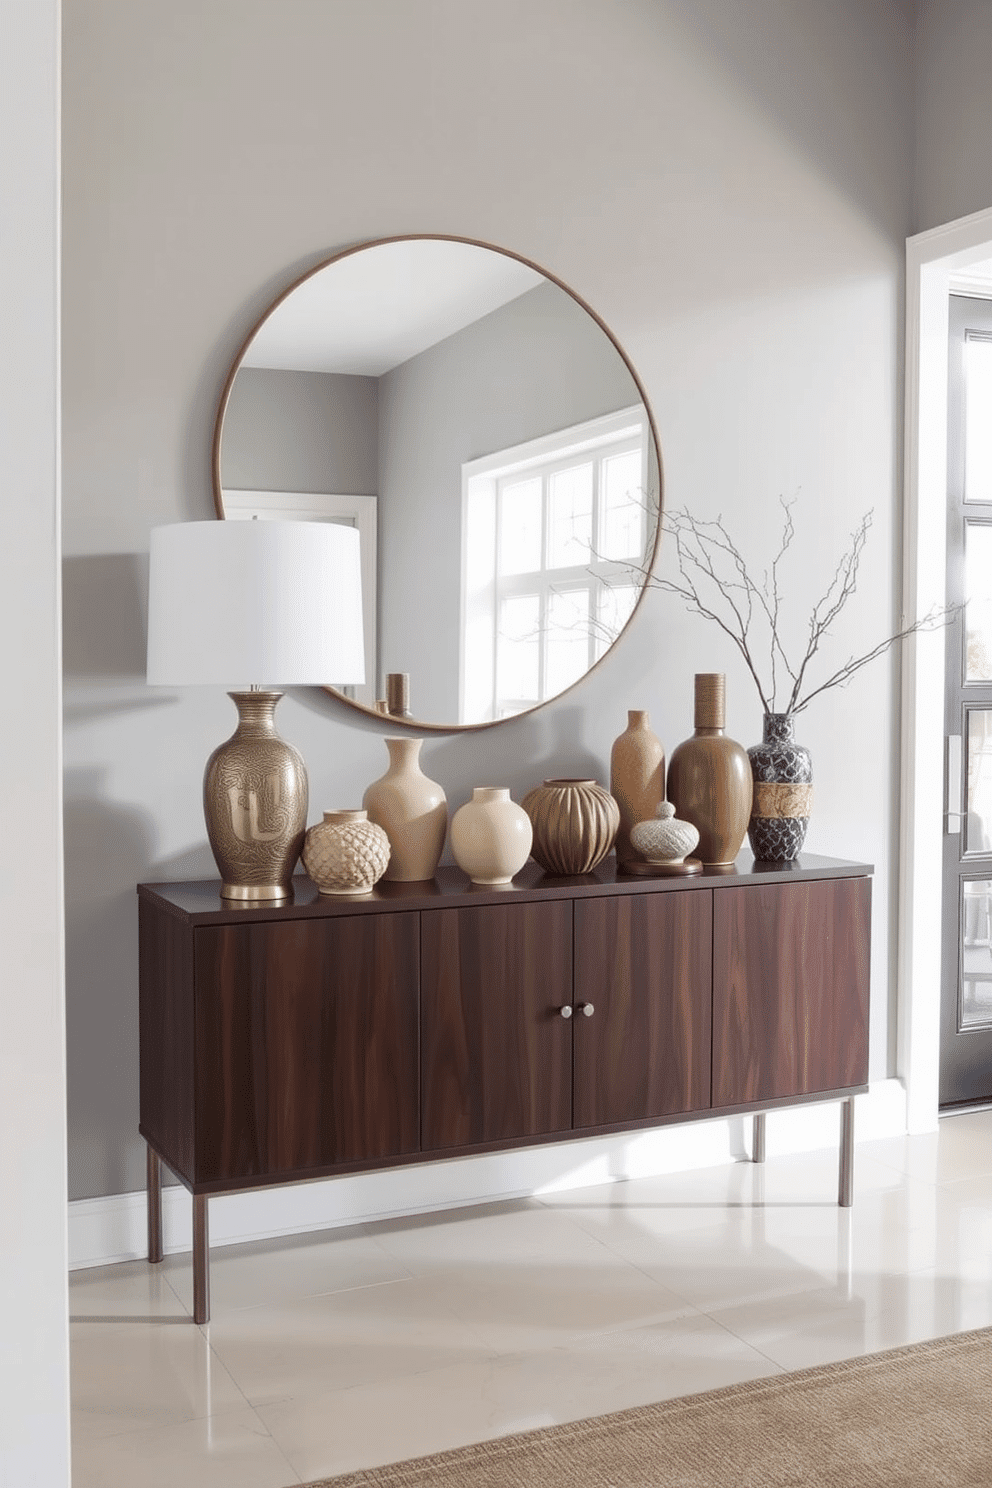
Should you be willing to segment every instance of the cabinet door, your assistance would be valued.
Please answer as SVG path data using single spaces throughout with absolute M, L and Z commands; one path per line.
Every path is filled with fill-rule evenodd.
M 416 1152 L 418 1145 L 419 1050 L 419 927 L 417 914 L 400 913 L 203 928 L 196 931 L 196 1148 L 198 1181 L 282 1175 Z
M 578 1127 L 628 1122 L 706 1109 L 710 1105 L 712 893 L 705 890 L 609 897 L 575 903 L 574 1125 Z M 591 1018 L 580 1014 L 579 1003 L 595 1007 Z
M 713 1105 L 719 1107 L 847 1088 L 867 1082 L 871 882 L 866 877 L 763 886 L 731 887 L 714 891 L 714 1000 Z
M 422 1149 L 426 1151 L 506 1141 L 569 1130 L 571 1123 L 571 1023 L 560 1016 L 561 1007 L 572 1003 L 572 906 L 568 900 L 535 904 L 486 906 L 425 912 L 422 917 Z

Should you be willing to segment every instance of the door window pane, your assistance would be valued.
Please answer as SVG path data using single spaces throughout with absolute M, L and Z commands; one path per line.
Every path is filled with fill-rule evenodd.
M 959 1030 L 992 1025 L 992 879 L 963 880 L 961 911 L 961 983 L 959 1005 Z
M 992 681 L 992 526 L 969 521 L 966 525 L 965 564 L 966 635 L 965 681 Z
M 968 334 L 964 346 L 965 428 L 965 501 L 992 502 L 992 339 Z
M 549 485 L 548 568 L 553 569 L 587 564 L 591 559 L 592 520 L 593 465 L 589 462 L 552 473 Z
M 969 853 L 992 853 L 992 710 L 972 708 L 967 711 L 967 783 L 965 851 Z

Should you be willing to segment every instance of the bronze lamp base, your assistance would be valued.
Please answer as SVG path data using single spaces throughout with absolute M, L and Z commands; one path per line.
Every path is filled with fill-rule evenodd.
M 308 780 L 301 752 L 277 735 L 273 711 L 283 695 L 280 691 L 229 692 L 238 710 L 239 722 L 235 733 L 212 753 L 206 767 L 203 789 L 204 810 L 209 841 L 222 879 L 221 897 L 250 904 L 292 897 L 292 875 L 303 846 L 308 808 Z

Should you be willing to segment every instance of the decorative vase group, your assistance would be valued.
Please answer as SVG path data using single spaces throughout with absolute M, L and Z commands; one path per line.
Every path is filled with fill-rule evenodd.
M 341 809 L 323 812 L 323 821 L 307 832 L 302 855 L 304 867 L 321 894 L 346 895 L 368 894 L 385 872 L 390 858 L 390 844 L 385 831 L 378 825 L 370 821 L 366 810 Z
M 533 830 L 532 856 L 547 873 L 566 876 L 590 873 L 610 851 L 620 824 L 620 811 L 612 795 L 592 779 L 550 779 L 524 796 L 523 807 L 530 819 Z
M 697 674 L 695 678 L 695 734 L 675 749 L 668 768 L 668 795 L 679 816 L 699 829 L 698 859 L 710 870 L 730 870 L 743 843 L 752 813 L 752 767 L 743 747 L 725 735 L 726 693 L 724 674 Z
M 803 846 L 812 806 L 812 765 L 809 750 L 795 743 L 793 732 L 794 721 L 791 714 L 772 714 L 764 715 L 762 743 L 747 750 L 753 778 L 753 803 L 748 829 L 749 840 L 755 859 L 761 861 L 791 861 L 797 857 Z
M 447 828 L 446 796 L 441 786 L 427 777 L 420 767 L 419 756 L 423 740 L 415 737 L 390 737 L 385 739 L 390 761 L 386 773 L 366 789 L 362 803 L 371 821 L 383 828 L 389 841 L 390 858 L 384 875 L 387 881 L 415 882 L 433 879 L 443 849 Z
M 724 674 L 695 675 L 695 733 L 674 750 L 666 774 L 664 750 L 643 710 L 629 710 L 627 729 L 613 742 L 609 792 L 591 779 L 551 779 L 530 791 L 518 807 L 506 787 L 478 787 L 451 820 L 451 846 L 456 862 L 476 885 L 507 886 L 531 855 L 548 874 L 577 877 L 592 872 L 615 844 L 619 866 L 633 872 L 645 864 L 686 872 L 699 870 L 695 857 L 709 870 L 731 870 L 747 833 L 757 861 L 793 860 L 802 848 L 811 809 L 812 773 L 809 751 L 794 742 L 791 715 L 766 714 L 763 742 L 747 751 L 725 734 L 726 691 Z M 419 766 L 422 738 L 387 737 L 389 768 L 365 791 L 362 810 L 324 812 L 324 820 L 307 834 L 302 859 L 321 893 L 368 894 L 379 879 L 418 883 L 434 878 L 447 832 L 446 794 Z M 254 694 L 244 708 L 239 733 L 268 748 L 276 694 Z M 287 876 L 281 865 L 267 865 L 260 876 L 280 889 Z

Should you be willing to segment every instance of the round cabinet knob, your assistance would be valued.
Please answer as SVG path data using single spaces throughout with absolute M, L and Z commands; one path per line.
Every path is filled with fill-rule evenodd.
M 565 1005 L 560 1008 L 560 1014 L 561 1018 L 566 1020 L 571 1018 L 573 1013 L 573 1009 L 571 1005 Z
M 593 1016 L 595 1011 L 594 1004 L 590 1003 L 585 1003 L 580 1005 L 580 1010 L 585 1017 L 589 1018 Z

